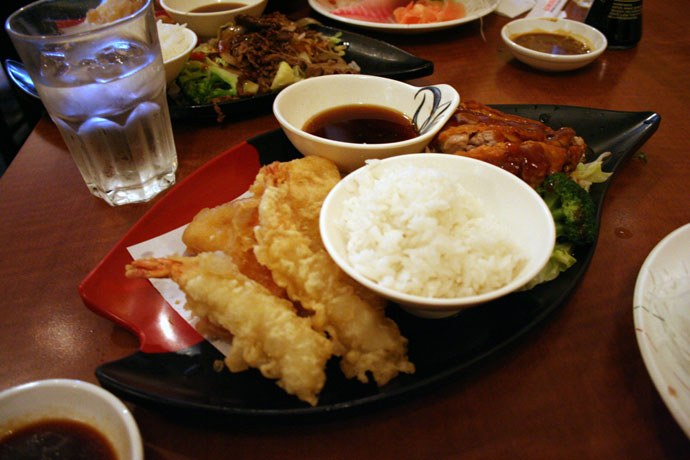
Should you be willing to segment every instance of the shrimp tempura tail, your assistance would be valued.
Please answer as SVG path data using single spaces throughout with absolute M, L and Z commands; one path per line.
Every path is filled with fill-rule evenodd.
M 230 257 L 220 252 L 198 254 L 194 257 L 172 257 L 160 259 L 144 259 L 135 261 L 126 268 L 127 277 L 169 277 L 179 285 L 187 296 L 187 307 L 197 316 L 228 330 L 234 336 L 231 349 L 225 361 L 231 372 L 238 372 L 250 367 L 257 368 L 265 377 L 277 380 L 277 384 L 287 392 L 314 406 L 318 401 L 318 395 L 325 382 L 325 366 L 332 353 L 332 343 L 322 334 L 312 329 L 309 320 L 297 315 L 291 302 L 272 295 L 267 289 L 239 272 Z

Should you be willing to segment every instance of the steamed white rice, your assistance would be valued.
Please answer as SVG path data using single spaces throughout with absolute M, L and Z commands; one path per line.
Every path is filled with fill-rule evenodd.
M 185 26 L 183 25 L 164 23 L 159 19 L 157 22 L 157 29 L 162 53 L 162 57 L 164 61 L 171 59 L 183 53 L 187 49 L 189 45 L 186 40 L 186 36 L 184 32 Z
M 492 215 L 487 214 L 480 199 L 468 191 L 449 174 L 440 170 L 397 163 L 381 167 L 380 162 L 373 160 L 359 178 L 357 193 L 344 202 L 343 223 L 347 236 L 347 255 L 351 264 L 366 277 L 388 288 L 412 295 L 437 298 L 455 298 L 476 295 L 497 289 L 509 283 L 519 272 L 524 263 L 524 256 L 510 237 L 509 230 Z

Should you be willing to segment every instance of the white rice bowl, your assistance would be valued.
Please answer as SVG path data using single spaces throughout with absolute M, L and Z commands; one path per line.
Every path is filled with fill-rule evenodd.
M 157 22 L 157 28 L 162 54 L 163 61 L 169 60 L 185 52 L 188 46 L 187 36 L 185 33 L 185 26 L 183 25 L 166 23 L 159 19 Z
M 552 252 L 555 239 L 555 228 L 548 207 L 534 190 L 515 176 L 492 165 L 468 158 L 439 154 L 412 154 L 381 160 L 369 160 L 366 166 L 345 177 L 329 194 L 322 209 L 320 227 L 326 249 L 343 270 L 359 282 L 387 297 L 413 309 L 422 316 L 449 316 L 463 307 L 486 301 L 511 292 L 525 284 L 543 267 Z M 427 310 L 441 310 L 432 314 Z
M 355 270 L 384 287 L 415 296 L 438 298 L 453 298 L 479 295 L 507 285 L 516 275 L 524 264 L 525 256 L 510 237 L 507 227 L 486 211 L 481 199 L 469 192 L 447 171 L 398 163 L 384 169 L 374 163 L 358 178 L 358 193 L 345 200 L 343 218 L 347 241 L 347 255 Z
M 165 23 L 158 19 L 157 24 L 157 29 L 166 76 L 166 82 L 168 85 L 176 78 L 191 54 L 192 50 L 196 47 L 197 39 L 196 34 L 184 25 Z

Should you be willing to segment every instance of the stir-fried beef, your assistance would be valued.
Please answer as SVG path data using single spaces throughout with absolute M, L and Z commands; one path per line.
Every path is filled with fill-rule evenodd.
M 356 73 L 356 67 L 347 64 L 339 54 L 333 51 L 332 43 L 318 32 L 308 28 L 299 26 L 282 14 L 277 12 L 259 17 L 238 14 L 235 19 L 235 24 L 221 31 L 217 46 L 220 56 L 227 62 L 241 71 L 241 79 L 253 81 L 259 85 L 259 93 L 269 91 L 280 62 L 286 62 L 292 66 L 299 66 L 305 77 L 341 73 Z

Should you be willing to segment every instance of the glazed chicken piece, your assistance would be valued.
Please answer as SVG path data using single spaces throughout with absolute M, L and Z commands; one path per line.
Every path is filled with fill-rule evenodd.
M 587 147 L 583 139 L 577 136 L 573 128 L 565 127 L 555 130 L 538 121 L 504 113 L 474 101 L 465 101 L 460 104 L 455 114 L 434 139 L 429 147 L 431 151 L 467 156 L 491 163 L 517 175 L 534 187 L 542 183 L 546 175 L 558 172 L 570 173 L 584 157 Z

